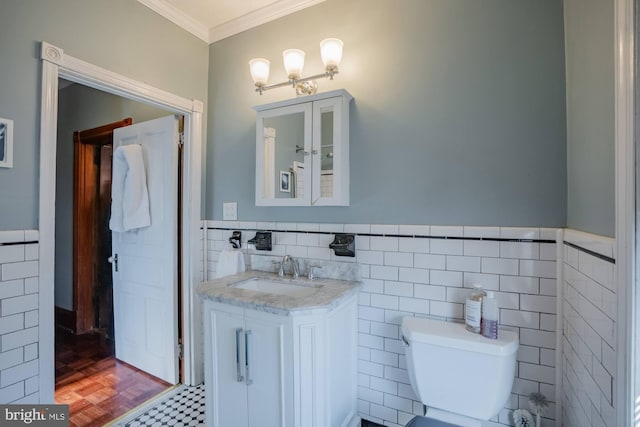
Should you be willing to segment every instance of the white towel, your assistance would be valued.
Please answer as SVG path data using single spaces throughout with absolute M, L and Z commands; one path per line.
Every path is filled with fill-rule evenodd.
M 113 155 L 112 184 L 112 196 L 111 215 L 109 226 L 112 231 L 122 232 L 149 226 L 151 222 L 149 207 L 149 200 L 143 154 L 141 145 L 134 144 L 117 147 Z
M 239 249 L 225 249 L 220 254 L 218 260 L 216 272 L 216 278 L 219 278 L 243 272 L 245 271 L 244 255 Z

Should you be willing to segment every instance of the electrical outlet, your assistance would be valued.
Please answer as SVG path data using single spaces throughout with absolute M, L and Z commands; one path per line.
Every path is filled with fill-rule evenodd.
M 237 203 L 235 202 L 229 202 L 227 203 L 223 203 L 223 220 L 237 220 Z

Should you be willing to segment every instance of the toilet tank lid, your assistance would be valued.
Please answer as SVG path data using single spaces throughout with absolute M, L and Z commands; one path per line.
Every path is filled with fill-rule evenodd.
M 518 350 L 518 335 L 511 331 L 499 330 L 498 340 L 486 338 L 481 335 L 467 331 L 464 324 L 455 323 L 429 319 L 412 317 L 404 317 L 402 321 L 401 332 L 410 345 L 417 342 L 475 352 L 494 355 L 509 355 Z

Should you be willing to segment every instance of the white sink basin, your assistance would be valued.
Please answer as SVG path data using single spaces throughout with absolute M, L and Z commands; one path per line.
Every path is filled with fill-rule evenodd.
M 300 297 L 310 295 L 316 292 L 321 285 L 308 286 L 294 283 L 268 279 L 264 278 L 254 278 L 231 284 L 228 286 L 249 290 L 273 294 Z

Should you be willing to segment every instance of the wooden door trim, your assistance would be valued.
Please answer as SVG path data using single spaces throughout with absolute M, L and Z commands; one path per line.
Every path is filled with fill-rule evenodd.
M 80 334 L 88 332 L 93 328 L 95 314 L 93 304 L 94 293 L 92 284 L 95 276 L 94 265 L 83 264 L 80 260 L 86 261 L 88 253 L 92 252 L 97 245 L 91 228 L 96 218 L 97 213 L 94 206 L 88 206 L 82 201 L 87 199 L 87 192 L 95 192 L 99 190 L 87 178 L 96 171 L 94 155 L 94 146 L 112 145 L 112 137 L 114 129 L 126 126 L 130 126 L 133 122 L 132 118 L 125 119 L 87 130 L 74 132 L 74 150 L 73 219 L 73 260 L 72 264 L 73 276 L 73 307 L 75 314 L 75 333 Z
M 121 127 L 130 126 L 133 122 L 133 118 L 125 118 L 123 120 L 111 123 L 94 128 L 81 131 L 77 132 L 79 135 L 83 143 L 92 144 L 105 145 L 104 141 L 103 143 L 95 141 L 96 138 L 112 137 L 114 129 Z

